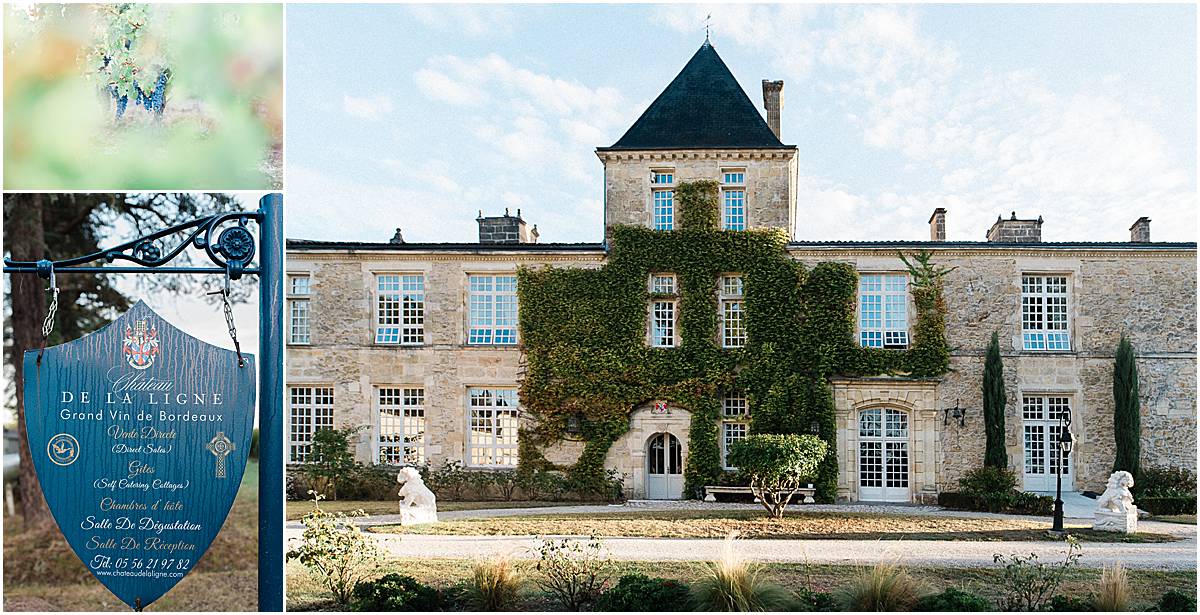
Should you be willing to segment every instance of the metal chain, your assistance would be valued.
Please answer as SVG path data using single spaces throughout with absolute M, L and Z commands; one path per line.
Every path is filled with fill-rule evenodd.
M 49 336 L 53 330 L 58 306 L 60 290 L 57 286 L 53 268 L 51 265 L 49 278 L 50 282 L 49 290 L 52 294 L 51 302 L 48 308 L 46 316 L 43 322 L 41 331 L 42 335 L 42 339 L 37 358 L 35 363 L 40 367 Z
M 229 285 L 230 279 L 228 269 L 226 271 L 225 284 L 223 288 L 219 290 L 206 293 L 210 295 L 217 294 L 221 295 L 225 319 L 229 333 L 234 345 L 238 358 L 238 368 L 245 367 L 246 363 L 240 349 L 240 343 L 237 337 L 237 331 L 233 314 L 232 305 L 229 298 L 230 294 L 230 289 Z

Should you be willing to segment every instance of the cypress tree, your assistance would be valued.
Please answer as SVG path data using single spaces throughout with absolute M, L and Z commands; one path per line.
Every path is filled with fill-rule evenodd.
M 1140 407 L 1138 374 L 1132 345 L 1123 334 L 1117 350 L 1114 368 L 1113 384 L 1114 406 L 1114 428 L 1115 450 L 1114 471 L 1129 471 L 1136 479 L 1140 471 Z
M 986 441 L 984 465 L 1005 470 L 1008 466 L 1008 459 L 1005 443 L 1005 409 L 1007 400 L 1004 384 L 1002 359 L 1000 353 L 998 334 L 993 332 L 986 356 L 983 381 L 984 422 Z

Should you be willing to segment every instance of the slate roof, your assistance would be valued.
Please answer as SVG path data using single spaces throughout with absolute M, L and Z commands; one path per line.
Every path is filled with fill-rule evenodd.
M 1196 242 L 1163 242 L 1143 243 L 1121 242 L 1064 242 L 1004 243 L 980 241 L 931 241 L 911 240 L 851 241 L 828 241 L 800 240 L 787 243 L 787 248 L 800 249 L 905 248 L 916 249 L 1010 249 L 1017 251 L 1024 249 L 1059 249 L 1064 250 L 1087 249 L 1122 250 L 1197 250 Z M 483 252 L 558 252 L 567 251 L 590 252 L 603 252 L 607 247 L 602 243 L 536 243 L 514 244 L 446 243 L 410 243 L 331 241 L 288 239 L 286 248 L 296 250 L 348 250 Z
M 331 250 L 436 251 L 497 252 L 550 252 L 573 251 L 585 252 L 594 251 L 602 252 L 605 246 L 601 243 L 497 243 L 493 244 L 475 243 L 401 243 L 379 242 L 327 241 L 300 239 L 287 239 L 286 244 L 287 249 L 300 250 Z
M 795 148 L 783 144 L 775 135 L 711 44 L 707 39 L 675 78 L 619 140 L 611 146 L 597 151 L 658 149 L 769 148 Z

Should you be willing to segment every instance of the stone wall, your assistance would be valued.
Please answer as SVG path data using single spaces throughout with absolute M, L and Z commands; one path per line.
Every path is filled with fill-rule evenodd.
M 706 180 L 720 181 L 722 168 L 745 168 L 747 211 L 747 228 L 782 228 L 791 235 L 794 225 L 794 197 L 796 186 L 796 149 L 775 150 L 696 150 L 663 152 L 647 151 L 643 152 L 605 151 L 597 153 L 605 165 L 605 231 L 618 224 L 650 226 L 652 209 L 650 177 L 652 169 L 674 169 L 675 185 L 683 181 Z

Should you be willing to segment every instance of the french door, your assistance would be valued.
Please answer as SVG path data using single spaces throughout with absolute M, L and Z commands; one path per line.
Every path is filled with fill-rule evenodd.
M 667 433 L 654 434 L 648 441 L 646 453 L 647 465 L 646 498 L 651 499 L 682 499 L 683 485 L 683 471 L 682 448 L 679 441 L 674 435 Z
M 859 501 L 871 501 L 910 502 L 908 429 L 908 413 L 892 408 L 871 408 L 860 412 L 858 461 Z
M 1059 414 L 1070 412 L 1070 398 L 1050 396 L 1024 396 L 1022 409 L 1024 458 L 1023 487 L 1025 491 L 1038 492 L 1052 492 L 1056 490 L 1057 474 L 1061 466 L 1063 489 L 1069 491 L 1073 490 L 1073 480 L 1070 458 L 1059 450 L 1058 441 L 1060 430 Z

